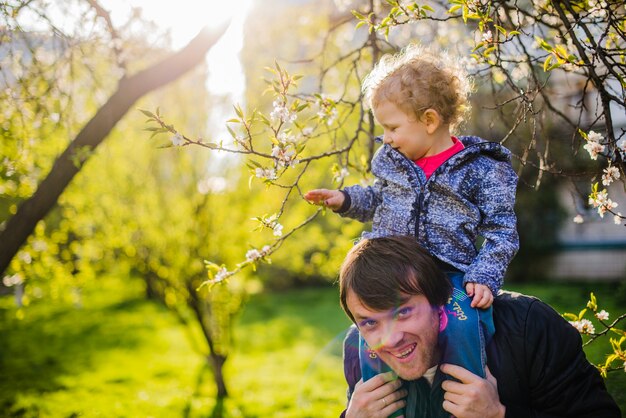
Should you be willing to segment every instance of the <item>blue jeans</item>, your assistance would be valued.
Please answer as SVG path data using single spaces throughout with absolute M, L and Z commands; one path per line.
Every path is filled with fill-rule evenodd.
M 495 331 L 492 315 L 492 308 L 484 309 L 471 308 L 471 299 L 466 293 L 463 284 L 463 273 L 459 271 L 444 271 L 453 286 L 453 292 L 447 303 L 443 308 L 446 316 L 442 320 L 438 343 L 442 353 L 441 363 L 446 363 L 458 365 L 485 379 L 486 354 L 485 350 Z M 365 381 L 377 374 L 392 370 L 376 356 L 370 354 L 369 348 L 359 333 L 359 358 L 362 376 Z

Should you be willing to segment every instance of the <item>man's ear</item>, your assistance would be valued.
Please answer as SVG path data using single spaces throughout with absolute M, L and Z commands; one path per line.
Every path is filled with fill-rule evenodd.
M 426 125 L 426 129 L 429 134 L 433 134 L 439 127 L 442 123 L 442 119 L 440 114 L 435 110 L 429 107 L 422 115 L 422 122 Z

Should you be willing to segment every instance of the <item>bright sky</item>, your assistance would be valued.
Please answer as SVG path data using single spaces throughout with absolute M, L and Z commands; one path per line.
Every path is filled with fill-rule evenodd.
M 217 44 L 212 48 L 207 56 L 209 69 L 208 87 L 212 93 L 222 95 L 229 94 L 234 101 L 240 101 L 243 94 L 245 80 L 238 56 L 243 42 L 243 23 L 253 0 L 177 0 L 173 2 L 169 2 L 154 0 L 102 0 L 101 4 L 107 10 L 111 12 L 113 20 L 124 20 L 124 16 L 128 15 L 132 7 L 140 7 L 143 11 L 143 16 L 153 21 L 161 27 L 171 31 L 173 47 L 179 49 L 192 39 L 204 26 L 217 27 L 231 19 L 231 23 L 227 31 Z

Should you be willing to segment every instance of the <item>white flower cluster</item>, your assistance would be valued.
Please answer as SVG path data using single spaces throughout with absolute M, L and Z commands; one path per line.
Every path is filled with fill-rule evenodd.
M 339 183 L 345 179 L 349 174 L 349 170 L 345 167 L 342 167 L 341 170 L 334 174 L 333 181 Z
M 175 133 L 177 134 L 173 135 L 171 139 L 172 145 L 177 146 L 183 145 L 185 142 L 185 141 L 183 137 L 180 133 Z
M 270 250 L 270 246 L 266 245 L 260 250 L 256 249 L 252 249 L 246 252 L 246 260 L 252 262 L 262 258 L 266 256 Z
M 608 167 L 603 170 L 602 183 L 603 185 L 608 186 L 614 181 L 620 178 L 620 173 L 618 168 L 613 166 L 608 165 L 610 166 Z
M 277 173 L 275 169 L 273 168 L 263 168 L 259 167 L 255 169 L 255 176 L 258 178 L 262 178 L 270 180 L 274 180 L 277 179 Z
M 492 30 L 488 30 L 482 34 L 482 41 L 484 42 L 491 43 L 493 40 L 493 35 L 491 31 Z
M 591 159 L 596 160 L 598 155 L 599 154 L 605 151 L 605 146 L 601 142 L 604 136 L 591 130 L 587 136 L 587 143 L 583 147 L 590 155 Z
M 283 225 L 277 222 L 274 222 L 272 226 L 271 226 L 273 230 L 273 235 L 278 237 L 282 236 Z
M 607 16 L 607 3 L 603 0 L 598 1 L 596 0 L 589 0 L 588 2 L 590 17 L 594 18 L 603 19 Z
M 296 151 L 292 143 L 285 145 L 274 145 L 272 149 L 272 156 L 280 167 L 288 167 L 296 165 L 298 163 Z
M 292 123 L 297 119 L 297 114 L 290 111 L 287 107 L 286 102 L 281 101 L 276 99 L 273 103 L 273 109 L 270 114 L 270 118 L 274 121 L 279 120 L 286 123 Z
M 318 102 L 319 110 L 317 113 L 317 117 L 326 122 L 327 125 L 329 126 L 333 125 L 338 116 L 338 111 L 333 101 L 327 98 L 321 98 Z
M 612 201 L 608 196 L 606 189 L 604 189 L 594 194 L 590 195 L 588 203 L 598 210 L 600 217 L 604 217 L 604 215 L 607 211 L 615 209 L 618 205 L 617 203 Z
M 620 140 L 616 142 L 616 146 L 617 150 L 621 153 L 623 157 L 626 157 L 626 138 L 622 139 L 620 139 Z
M 602 311 L 595 313 L 595 317 L 599 320 L 608 320 L 609 318 L 609 313 L 604 310 L 600 310 Z
M 2 281 L 3 285 L 7 287 L 11 287 L 17 285 L 18 285 L 24 282 L 24 280 L 21 274 L 17 273 L 15 274 L 10 276 L 8 275 L 4 277 Z
M 221 267 L 217 272 L 214 277 L 213 282 L 218 283 L 228 278 L 232 273 L 228 271 L 225 267 Z
M 591 334 L 595 333 L 595 329 L 593 325 L 590 320 L 586 319 L 582 319 L 579 321 L 569 321 L 570 324 L 575 328 L 576 328 L 579 333 L 584 334 Z

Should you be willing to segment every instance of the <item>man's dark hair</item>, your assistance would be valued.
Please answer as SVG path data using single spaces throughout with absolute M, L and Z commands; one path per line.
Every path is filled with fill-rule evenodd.
M 419 245 L 413 237 L 407 236 L 380 237 L 361 241 L 351 249 L 341 267 L 339 280 L 341 305 L 348 316 L 355 321 L 347 306 L 347 293 L 351 289 L 364 305 L 371 309 L 379 311 L 387 310 L 405 303 L 410 296 L 423 294 L 432 306 L 442 306 L 447 302 L 452 290 L 451 285 L 430 254 Z

